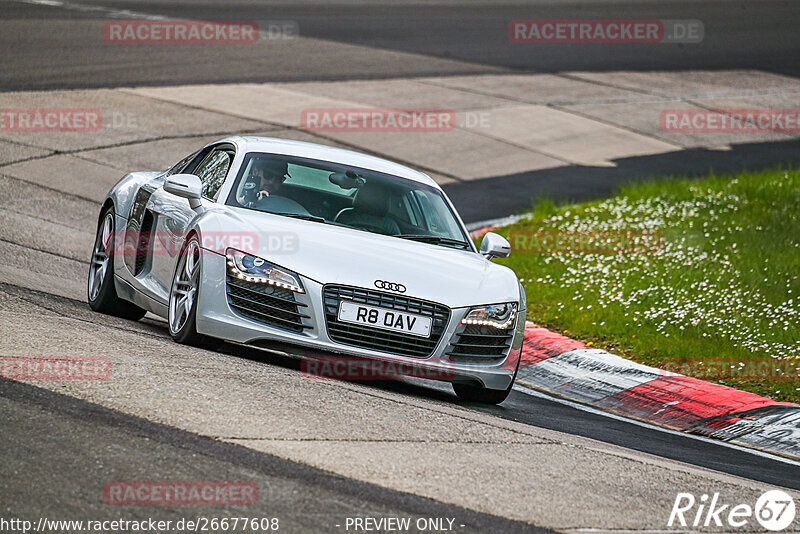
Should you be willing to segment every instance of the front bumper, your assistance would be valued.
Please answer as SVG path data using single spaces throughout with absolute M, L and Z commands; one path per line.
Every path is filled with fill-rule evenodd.
M 350 355 L 410 366 L 423 371 L 422 376 L 446 376 L 449 381 L 477 384 L 490 389 L 507 389 L 513 380 L 520 356 L 525 322 L 525 307 L 518 312 L 509 350 L 506 355 L 480 362 L 453 361 L 452 353 L 459 336 L 460 323 L 469 308 L 451 308 L 440 338 L 430 355 L 410 357 L 342 343 L 332 340 L 328 330 L 322 284 L 301 276 L 306 292 L 294 295 L 304 316 L 302 331 L 294 331 L 265 324 L 252 317 L 246 317 L 231 308 L 226 288 L 226 260 L 224 256 L 205 251 L 196 315 L 196 328 L 199 333 L 214 337 L 241 343 L 254 344 L 270 341 L 300 346 L 325 352 Z

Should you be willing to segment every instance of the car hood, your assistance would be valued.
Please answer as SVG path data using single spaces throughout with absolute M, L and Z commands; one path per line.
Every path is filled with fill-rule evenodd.
M 235 228 L 244 243 L 240 248 L 322 284 L 337 284 L 375 289 L 375 280 L 398 283 L 407 287 L 404 295 L 441 303 L 454 308 L 519 300 L 519 286 L 516 275 L 506 267 L 494 264 L 477 253 L 370 233 L 343 227 L 240 209 L 226 209 L 225 217 L 215 217 L 215 224 L 203 224 L 213 232 L 231 232 L 230 228 Z M 224 253 L 223 247 L 217 246 L 218 252 Z

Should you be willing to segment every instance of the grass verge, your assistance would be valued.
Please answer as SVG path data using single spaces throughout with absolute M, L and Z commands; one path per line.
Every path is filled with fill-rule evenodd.
M 800 402 L 800 170 L 775 170 L 731 176 L 712 176 L 699 180 L 663 180 L 626 187 L 615 197 L 600 201 L 558 207 L 549 201 L 540 202 L 526 219 L 497 231 L 512 241 L 512 257 L 497 261 L 514 269 L 525 287 L 528 299 L 529 320 L 643 363 L 718 382 L 780 400 Z

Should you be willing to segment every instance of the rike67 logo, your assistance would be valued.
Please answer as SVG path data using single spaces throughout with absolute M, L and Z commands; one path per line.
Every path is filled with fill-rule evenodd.
M 756 527 L 750 520 L 755 519 L 762 528 L 774 532 L 781 531 L 792 525 L 796 514 L 795 503 L 792 497 L 784 491 L 778 490 L 771 490 L 762 494 L 757 500 L 754 507 L 748 504 L 735 504 L 721 502 L 719 493 L 714 493 L 711 498 L 706 494 L 701 495 L 698 500 L 692 493 L 678 493 L 670 515 L 668 523 L 668 527 L 731 527 L 735 528 Z

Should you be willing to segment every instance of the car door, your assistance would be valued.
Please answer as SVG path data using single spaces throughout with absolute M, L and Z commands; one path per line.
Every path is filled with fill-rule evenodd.
M 153 192 L 148 202 L 148 209 L 153 215 L 153 228 L 149 272 L 150 281 L 157 298 L 167 300 L 169 295 L 176 262 L 184 242 L 189 225 L 202 211 L 193 210 L 189 205 L 188 200 L 165 192 L 163 186 Z M 215 201 L 218 194 L 228 175 L 235 155 L 235 150 L 229 143 L 210 147 L 188 164 L 181 172 L 193 174 L 199 177 L 203 185 L 201 202 L 205 204 Z
M 149 271 L 144 268 L 149 266 L 150 244 L 153 220 L 152 213 L 148 211 L 148 204 L 152 195 L 162 187 L 166 177 L 181 171 L 192 161 L 200 156 L 200 150 L 181 160 L 166 171 L 148 182 L 144 183 L 137 191 L 128 213 L 126 213 L 127 221 L 124 231 L 124 243 L 122 254 L 126 272 L 122 276 L 139 291 L 150 293 L 143 284 L 144 274 Z

